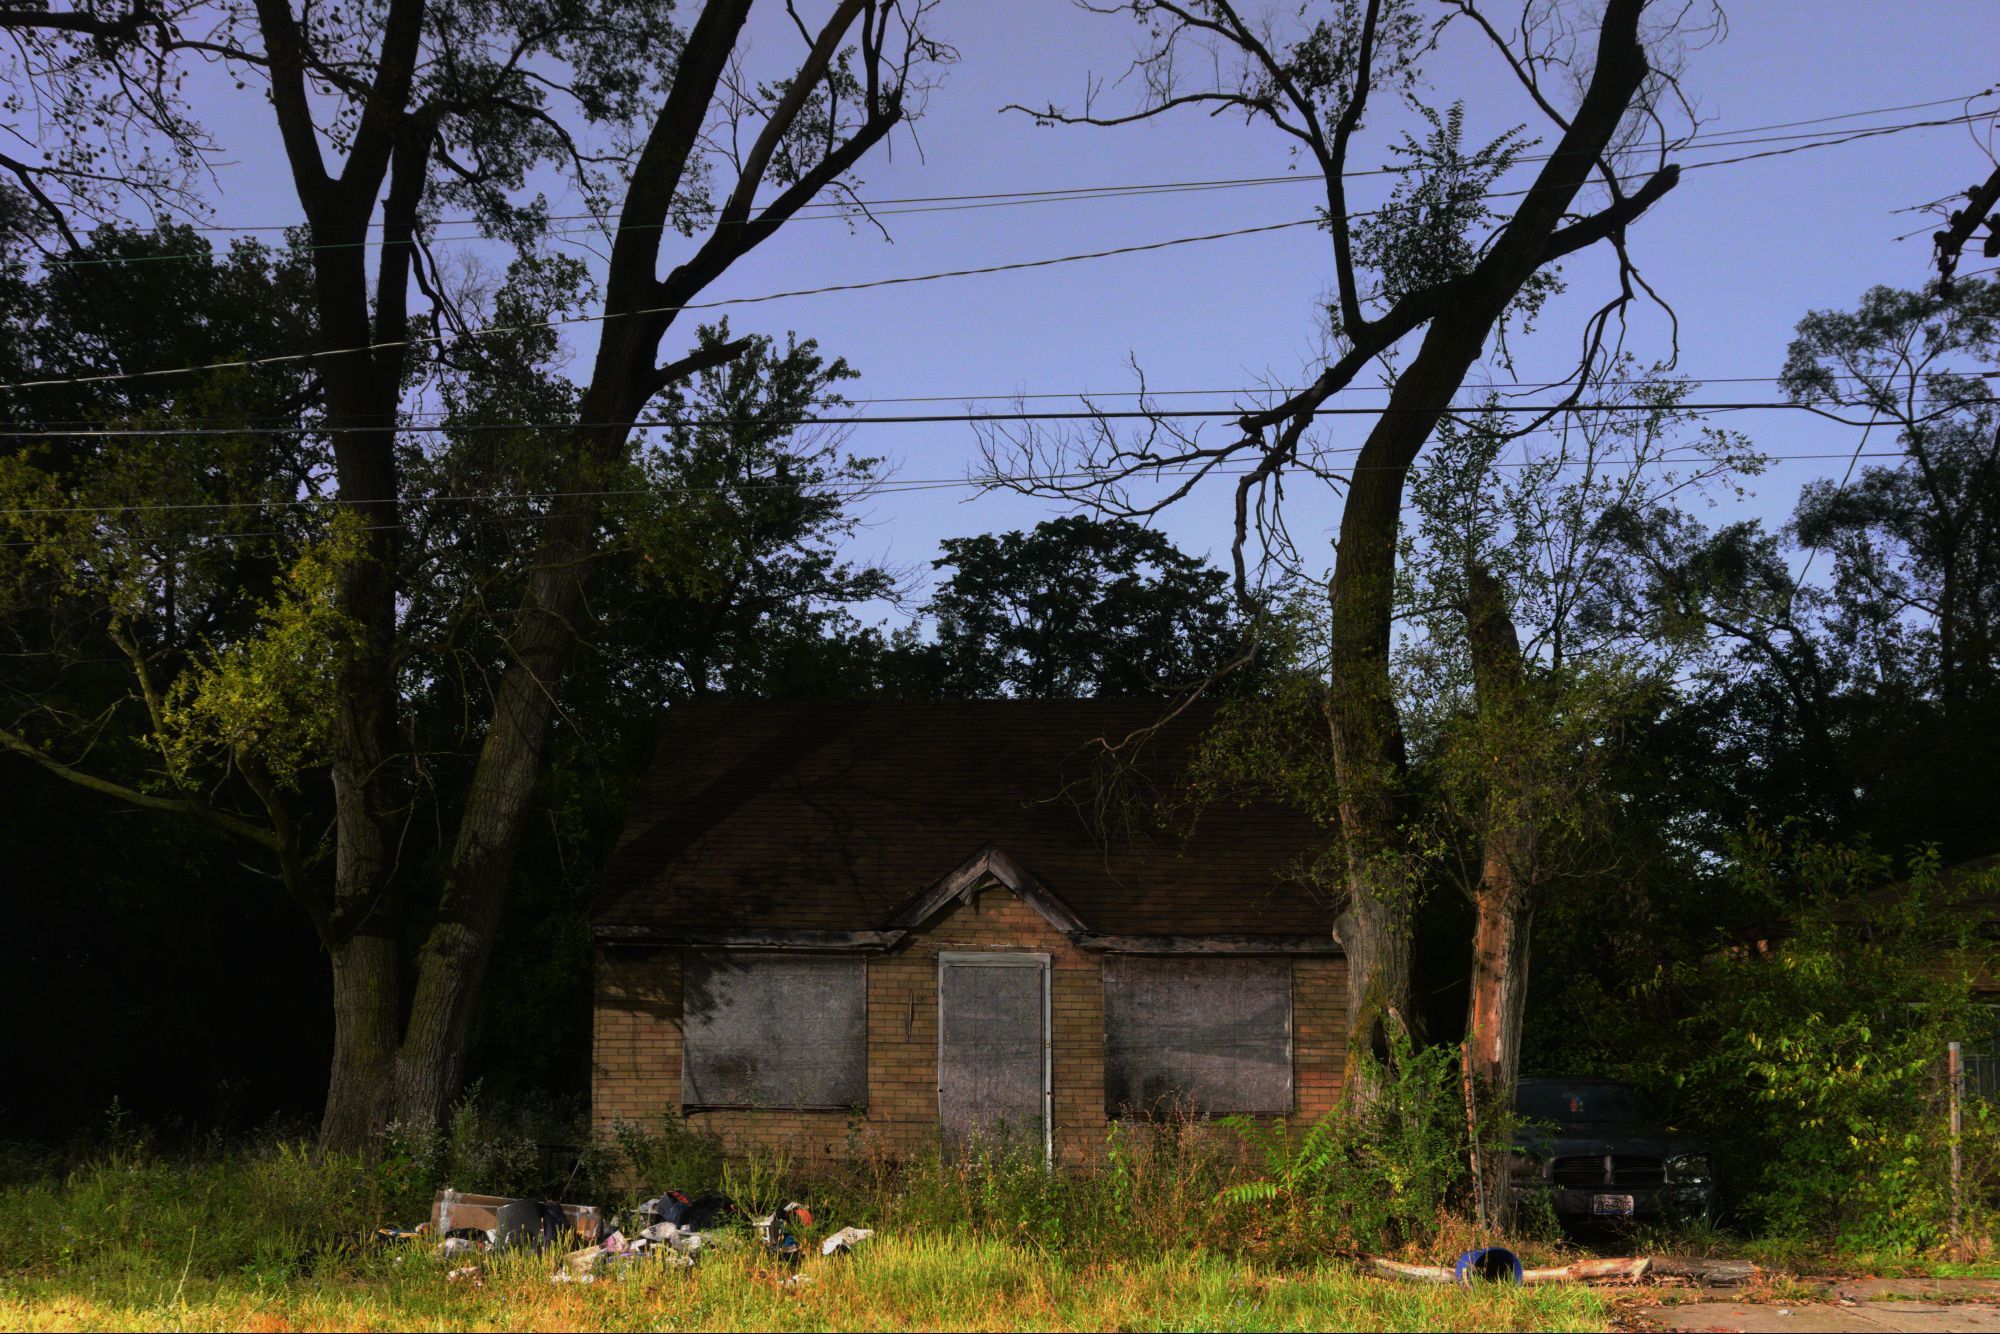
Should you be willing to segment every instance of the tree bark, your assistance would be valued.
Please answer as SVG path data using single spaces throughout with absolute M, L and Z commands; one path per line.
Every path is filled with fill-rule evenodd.
M 1466 620 L 1481 748 L 1488 756 L 1481 875 L 1474 892 L 1475 923 L 1465 1053 L 1476 1096 L 1498 1111 L 1510 1108 L 1519 1071 L 1539 843 L 1537 771 L 1529 735 L 1534 723 L 1526 710 L 1524 663 L 1517 629 L 1509 614 L 1501 584 L 1483 564 L 1468 561 Z M 1505 1153 L 1487 1155 L 1488 1195 L 1500 1226 L 1505 1227 L 1513 1214 Z
M 1510 1097 L 1519 1066 L 1519 1041 L 1525 1002 L 1529 939 L 1539 839 L 1536 767 L 1527 736 L 1533 724 L 1526 710 L 1524 663 L 1518 636 L 1498 580 L 1476 561 L 1468 567 L 1467 629 L 1482 749 L 1490 753 L 1481 874 L 1475 893 L 1474 963 L 1467 1026 L 1467 1046 L 1473 1075 L 1495 1100 Z
M 329 950 L 335 1023 L 334 1049 L 319 1139 L 320 1152 L 358 1152 L 377 1140 L 393 1116 L 392 1079 L 400 1024 L 399 947 L 393 936 L 371 930 L 353 936 Z

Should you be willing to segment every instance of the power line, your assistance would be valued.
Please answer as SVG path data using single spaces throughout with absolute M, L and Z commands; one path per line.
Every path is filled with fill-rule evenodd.
M 1207 388 L 945 393 L 840 397 L 837 406 L 855 408 L 888 404 L 927 403 L 1019 402 L 1057 400 L 1154 399 L 1215 396 L 1292 395 L 1303 391 L 1305 386 L 1253 385 Z M 176 428 L 150 429 L 130 415 L 0 423 L 0 438 L 6 438 L 11 430 L 55 438 L 63 428 L 84 428 L 92 436 L 109 434 L 117 423 L 125 423 L 122 434 L 136 436 L 173 434 Z M 210 434 L 253 433 L 267 427 L 276 431 L 340 433 L 381 428 L 365 426 L 333 427 L 267 419 L 202 417 Z M 394 429 L 580 429 L 580 424 L 519 422 L 461 427 L 446 421 L 418 422 L 415 417 L 447 418 L 447 409 L 402 409 L 389 424 Z M 1516 381 L 1466 385 L 1453 395 L 1518 393 L 1568 388 L 1576 383 L 1573 378 L 1556 381 Z M 1689 386 L 1778 383 L 1788 377 L 1781 375 L 1722 376 L 1683 375 L 1671 378 Z M 1657 377 L 1606 377 L 1591 380 L 1593 387 L 1620 387 L 1659 383 Z M 1391 393 L 1392 384 L 1349 384 L 1333 392 L 1340 394 Z M 1822 378 L 1846 381 L 1867 380 L 1862 373 L 1827 371 Z M 686 423 L 638 421 L 630 424 L 633 430 L 659 429 Z M 1960 379 L 2000 378 L 2000 371 L 1957 371 Z
M 886 217 L 1107 199 L 1141 198 L 1302 183 L 1322 184 L 1323 178 L 1293 173 L 1273 176 L 1089 186 L 850 201 L 813 201 L 800 207 L 834 211 L 796 214 L 784 221 L 851 221 L 860 216 Z M 1986 117 L 1985 113 L 1845 131 L 1820 131 L 1809 134 L 1703 140 L 1699 136 L 1675 147 L 1679 151 L 1697 151 L 1800 139 L 1811 140 L 1779 153 L 1833 145 L 1886 134 L 1969 123 Z M 289 248 L 304 253 L 392 244 L 450 244 L 494 239 L 484 232 L 458 236 L 418 236 L 405 243 L 376 240 L 304 243 Z M 123 265 L 208 258 L 208 252 L 186 251 L 155 255 L 55 258 L 50 263 L 66 267 Z M 546 234 L 559 241 L 575 237 L 598 238 L 629 230 L 661 231 L 672 223 L 557 229 Z M 302 223 L 283 227 L 273 225 L 190 227 L 198 231 L 236 233 L 294 229 Z M 1408 174 L 1414 167 L 1364 168 L 1344 173 L 1343 179 Z M 609 214 L 549 214 L 547 222 L 610 221 Z M 1687 164 L 1688 169 L 1745 161 L 1765 154 Z M 477 226 L 478 219 L 444 219 L 433 226 Z M 1548 161 L 1552 154 L 1525 154 L 1516 162 Z M 383 224 L 370 220 L 371 230 Z M 1748 134 L 1748 130 L 1717 133 Z
M 305 434 L 328 435 L 375 432 L 465 434 L 538 431 L 570 432 L 618 428 L 637 430 L 754 427 L 782 428 L 1142 420 L 1232 420 L 1257 410 L 1235 406 L 1226 408 L 1084 410 L 894 414 L 869 416 L 801 415 L 786 417 L 695 417 L 658 421 L 624 422 L 392 423 L 369 426 L 308 424 L 252 427 L 96 428 L 57 430 L 0 427 L 0 439 L 43 440 L 74 439 L 161 439 Z M 1664 405 L 1644 402 L 1480 403 L 1446 407 L 1322 406 L 1310 410 L 1312 416 L 1371 416 L 1435 412 L 1446 415 L 1561 413 L 1699 413 L 1768 410 L 1804 411 L 1846 422 L 1815 403 L 1786 400 L 1738 400 Z M 1919 406 L 1949 408 L 1993 402 L 1975 398 L 1935 404 L 1927 400 Z M 2000 372 L 1979 372 L 1965 378 L 2000 378 Z
M 488 504 L 583 499 L 604 499 L 761 490 L 806 490 L 821 496 L 849 498 L 943 489 L 987 490 L 1013 483 L 1081 483 L 1110 478 L 1113 469 L 1099 468 L 1035 474 L 995 474 L 983 477 L 854 479 L 821 484 L 774 480 L 748 480 L 699 486 L 682 484 L 660 487 L 445 494 L 397 498 L 396 505 L 417 509 L 444 504 Z M 222 502 L 138 502 L 129 504 L 0 508 L 0 516 L 95 515 L 315 508 L 358 508 L 386 503 L 326 496 Z M 1493 467 L 1646 467 L 1710 461 L 1710 455 L 1681 453 L 1633 459 L 1604 458 L 1557 460 L 1495 461 Z M 1202 471 L 1209 475 L 1240 476 L 1255 472 L 1258 465 L 1175 462 L 1141 470 L 1158 476 Z M 1765 462 L 1904 457 L 1903 451 L 1842 451 L 1758 455 Z M 1342 472 L 1398 470 L 1389 465 L 1347 465 Z M 548 519 L 546 512 L 508 516 L 515 520 Z M 217 537 L 286 535 L 275 532 L 247 534 L 204 534 Z M 1323 451 L 1327 454 L 1357 454 L 1358 446 Z M 408 526 L 407 520 L 375 527 L 384 530 Z
M 995 201 L 1095 193 L 1147 193 L 1178 190 L 1219 188 L 1316 181 L 1320 178 L 1293 174 L 1279 176 L 1064 187 L 1041 190 L 1021 190 L 886 198 L 856 202 L 871 209 L 888 206 Z M 1745 135 L 1955 104 L 1962 106 L 1996 91 L 1992 86 L 1967 95 L 1839 113 L 1791 121 L 1713 131 L 1707 136 L 1697 133 L 1684 146 L 1697 148 L 1705 137 Z M 199 232 L 243 233 L 289 231 L 301 223 L 240 225 L 166 224 L 152 230 L 166 230 L 169 226 L 182 225 Z M 612 215 L 589 212 L 547 215 L 546 221 L 612 221 Z M 1910 124 L 1907 128 L 1922 128 L 1978 118 L 1987 113 L 1968 113 L 1963 117 Z M 1387 167 L 1349 172 L 1345 176 L 1366 176 L 1398 173 L 1409 169 Z M 472 226 L 481 223 L 476 217 L 438 220 L 433 226 Z M 854 205 L 814 201 L 806 207 L 848 209 Z M 1543 161 L 1550 155 L 1533 155 L 1516 159 L 1520 161 Z M 384 224 L 372 218 L 367 225 L 373 229 Z
M 1288 221 L 1060 256 L 784 291 L 753 296 L 643 308 L 619 312 L 557 318 L 514 325 L 492 325 L 406 339 L 384 340 L 355 346 L 141 371 L 111 372 L 89 376 L 60 377 L 0 384 L 0 391 L 137 380 L 213 371 L 304 363 L 330 357 L 430 345 L 471 338 L 605 322 L 619 318 L 766 303 L 772 301 L 1046 267 L 1317 225 L 1322 221 L 1316 216 Z M 1843 139 L 1703 163 L 1688 164 L 1683 170 L 1725 165 L 1853 140 L 1891 131 L 1860 131 Z M 1528 189 L 1488 192 L 1481 198 L 1510 198 L 1528 194 Z M 1349 216 L 1368 216 L 1385 210 L 1374 210 Z

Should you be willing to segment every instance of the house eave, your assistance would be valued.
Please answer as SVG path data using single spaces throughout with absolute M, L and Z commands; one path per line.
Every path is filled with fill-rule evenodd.
M 655 926 L 601 923 L 592 928 L 593 939 L 600 945 L 613 946 L 749 949 L 789 951 L 885 952 L 900 943 L 908 933 L 900 930 L 876 931 L 791 930 L 720 928 L 678 929 Z
M 1135 935 L 1080 932 L 1070 937 L 1078 948 L 1092 952 L 1147 955 L 1270 955 L 1344 957 L 1344 949 L 1329 936 L 1264 936 L 1231 934 Z

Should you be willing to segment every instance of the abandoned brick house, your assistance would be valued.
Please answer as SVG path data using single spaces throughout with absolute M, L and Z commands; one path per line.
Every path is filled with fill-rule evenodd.
M 1332 909 L 1301 873 L 1325 837 L 1300 813 L 1269 803 L 1212 802 L 1167 827 L 1151 815 L 1184 787 L 1188 746 L 1203 724 L 1194 712 L 1173 721 L 1118 782 L 1106 784 L 1094 737 L 1117 738 L 1160 717 L 1157 703 L 999 702 L 685 706 L 676 710 L 595 906 L 594 1120 L 602 1128 L 678 1110 L 737 1149 L 761 1142 L 799 1154 L 844 1154 L 867 1145 L 900 1156 L 981 1133 L 1019 1135 L 1059 1160 L 1086 1160 L 1103 1145 L 1109 1123 L 1183 1100 L 1203 1113 L 1316 1117 L 1335 1103 L 1344 1053 L 1344 962 L 1331 937 Z

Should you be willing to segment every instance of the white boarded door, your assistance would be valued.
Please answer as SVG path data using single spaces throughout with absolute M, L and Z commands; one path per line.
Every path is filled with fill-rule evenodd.
M 1016 1149 L 1031 1148 L 1046 1159 L 1051 1149 L 1049 959 L 1043 954 L 946 952 L 939 955 L 939 1115 L 946 1148 L 960 1152 L 975 1142 Z

